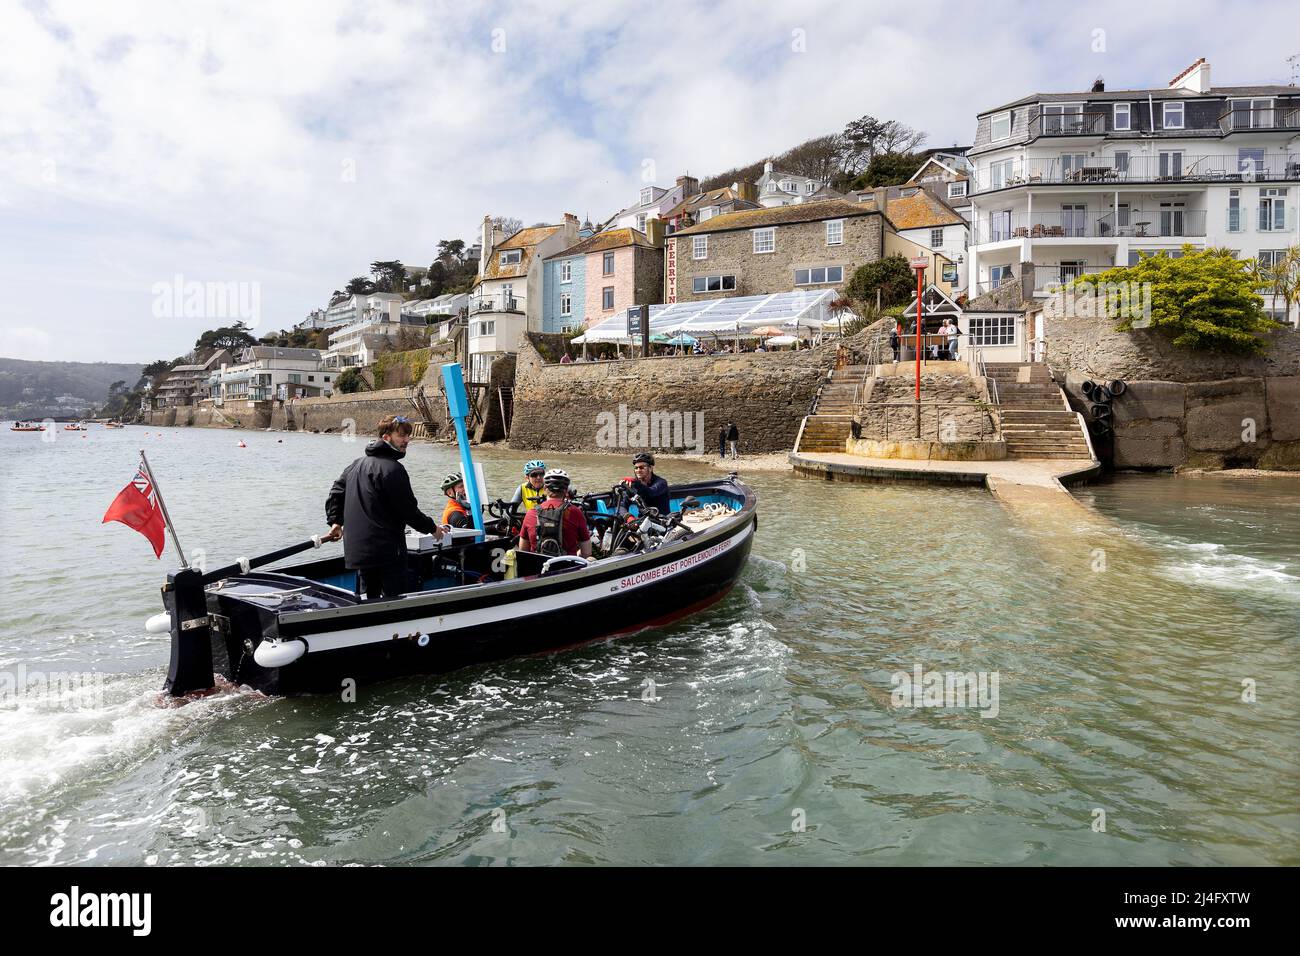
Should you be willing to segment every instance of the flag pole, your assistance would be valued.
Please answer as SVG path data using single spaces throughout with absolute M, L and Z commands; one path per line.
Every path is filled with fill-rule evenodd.
M 149 480 L 157 499 L 165 524 L 180 558 L 182 568 L 189 569 L 189 564 L 177 536 L 159 487 L 150 467 L 144 450 L 140 449 L 141 460 L 144 471 Z

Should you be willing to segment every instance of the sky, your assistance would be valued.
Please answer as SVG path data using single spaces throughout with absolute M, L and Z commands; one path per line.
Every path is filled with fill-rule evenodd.
M 1101 75 L 1110 89 L 1161 86 L 1199 56 L 1209 59 L 1215 85 L 1291 82 L 1287 57 L 1300 52 L 1293 5 L 1285 2 L 938 3 L 802 2 L 430 2 L 315 0 L 295 2 L 0 1 L 0 316 L 0 357 L 49 360 L 143 362 L 185 354 L 202 331 L 245 317 L 258 335 L 291 326 L 376 259 L 428 266 L 441 239 L 476 239 L 485 213 L 555 223 L 566 211 L 597 221 L 634 202 L 644 182 L 667 185 L 686 172 L 701 178 L 770 155 L 868 114 L 925 130 L 929 147 L 970 144 L 978 112 L 1031 93 L 1085 90 Z

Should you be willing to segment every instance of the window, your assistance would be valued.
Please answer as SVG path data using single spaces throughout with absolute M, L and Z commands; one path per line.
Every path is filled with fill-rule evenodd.
M 1260 190 L 1259 209 L 1259 224 L 1258 228 L 1262 231 L 1278 231 L 1287 229 L 1286 218 L 1286 197 L 1289 189 L 1283 188 L 1268 188 Z
M 697 217 L 699 222 L 703 222 L 712 218 L 717 212 L 717 208 L 710 206 L 700 208 L 697 212 Z
M 1227 231 L 1232 232 L 1243 232 L 1243 225 L 1241 213 L 1241 189 L 1230 189 L 1227 222 Z
M 1042 133 L 1075 133 L 1083 131 L 1082 104 L 1065 105 L 1045 105 L 1042 110 Z
M 611 251 L 607 251 L 603 253 L 602 262 L 602 275 L 613 275 L 615 267 L 615 254 Z
M 692 281 L 692 292 L 698 294 L 707 292 L 728 291 L 734 291 L 736 287 L 736 277 L 732 275 L 722 275 L 718 276 L 706 276 L 694 277 Z
M 981 317 L 969 316 L 969 345 L 977 346 L 1014 345 L 1015 341 L 1015 316 L 995 316 Z
M 1113 162 L 1115 171 L 1121 175 L 1126 175 L 1129 169 L 1130 152 L 1126 150 L 1117 150 L 1113 155 Z
M 1163 104 L 1163 113 L 1162 124 L 1165 129 L 1184 129 L 1184 104 L 1180 102 L 1167 102 Z
M 1127 103 L 1115 103 L 1113 109 L 1113 129 L 1117 131 L 1126 131 L 1131 129 L 1131 104 Z
M 990 167 L 990 189 L 1001 189 L 1006 187 L 1012 178 L 1013 160 L 1009 159 L 992 163 Z
M 996 141 L 1008 138 L 1011 134 L 1011 112 L 1004 112 L 993 116 L 990 121 L 991 127 L 991 140 Z
M 315 380 L 315 376 L 313 375 L 309 375 L 308 378 L 308 382 L 314 382 Z
M 767 189 L 767 193 L 775 193 L 777 189 L 777 184 L 774 182 L 769 182 Z
M 517 264 L 521 262 L 522 254 L 522 250 L 508 250 L 500 253 L 499 262 L 502 266 Z
M 1011 209 L 989 212 L 989 241 L 993 242 L 1011 239 Z
M 1271 127 L 1274 121 L 1273 112 L 1273 101 L 1269 99 L 1258 99 L 1256 100 L 1232 100 L 1231 105 L 1232 121 L 1231 125 L 1233 129 L 1248 129 L 1254 127 Z
M 814 193 L 816 190 L 816 183 L 813 181 L 809 181 L 805 183 L 805 193 L 810 194 Z
M 571 293 L 562 293 L 560 296 L 560 314 L 563 316 L 568 316 L 572 314 L 572 298 Z
M 301 375 L 294 373 L 290 373 L 288 376 L 289 383 L 294 384 L 301 384 Z
M 786 192 L 791 193 L 797 192 L 797 184 L 790 180 L 781 181 L 781 189 Z
M 1061 205 L 1062 213 L 1062 223 L 1064 235 L 1071 237 L 1083 237 L 1086 233 L 1086 225 L 1087 217 L 1085 204 L 1065 204 Z
M 708 236 L 694 236 L 692 240 L 693 259 L 698 260 L 702 260 L 707 258 L 708 246 Z
M 932 249 L 942 248 L 944 237 L 944 230 L 941 228 L 932 228 L 930 231 L 930 245 Z
M 647 214 L 637 214 L 635 221 L 635 229 L 644 233 L 646 228 Z
M 843 266 L 830 266 L 828 267 L 818 267 L 807 269 L 798 269 L 794 271 L 794 282 L 795 286 L 804 285 L 813 285 L 831 283 L 837 283 L 843 281 Z
M 774 231 L 774 226 L 762 229 L 756 229 L 752 231 L 753 241 L 753 252 L 756 254 L 762 254 L 774 252 L 775 248 Z
M 1257 174 L 1264 172 L 1265 148 L 1239 148 L 1238 153 L 1238 170 L 1246 181 L 1253 181 Z
M 964 198 L 967 194 L 967 182 L 964 180 L 948 183 L 948 198 Z
M 602 290 L 602 310 L 612 310 L 614 307 L 614 287 L 604 287 Z
M 495 335 L 495 320 L 490 320 L 488 321 L 481 321 L 477 323 L 479 336 Z
M 640 205 L 649 205 L 653 200 L 653 186 L 642 187 L 640 194 Z
M 990 288 L 997 288 L 1003 282 L 1012 278 L 1013 268 L 1011 265 L 997 265 L 989 267 Z
M 560 264 L 560 281 L 565 283 L 572 281 L 572 263 L 567 261 Z
M 1159 179 L 1181 179 L 1183 171 L 1183 151 L 1161 151 L 1159 155 Z
M 1176 237 L 1185 235 L 1184 226 L 1185 204 L 1181 202 L 1161 202 L 1160 207 L 1160 235 L 1166 237 Z
M 325 382 L 330 382 L 330 376 L 327 375 L 323 377 Z
M 843 243 L 843 228 L 844 224 L 843 220 L 837 220 L 833 221 L 828 221 L 825 226 L 826 240 L 826 245 L 838 245 Z

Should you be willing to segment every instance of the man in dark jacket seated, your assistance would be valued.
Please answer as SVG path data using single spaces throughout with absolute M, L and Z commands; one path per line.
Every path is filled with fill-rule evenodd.
M 440 537 L 443 529 L 435 520 L 420 510 L 407 473 L 400 460 L 404 457 L 413 428 L 403 416 L 389 416 L 380 421 L 378 429 L 379 438 L 367 445 L 364 455 L 349 465 L 331 487 L 326 504 L 326 517 L 332 528 L 324 540 L 344 540 L 345 567 L 361 571 L 362 585 L 367 599 L 398 596 L 410 590 L 407 573 L 405 529 L 408 525 L 418 531 Z
M 662 514 L 669 514 L 671 506 L 667 480 L 655 475 L 653 470 L 655 462 L 654 456 L 646 451 L 638 454 L 633 459 L 634 479 L 624 481 L 634 494 L 638 495 L 646 502 L 646 506 L 655 508 Z

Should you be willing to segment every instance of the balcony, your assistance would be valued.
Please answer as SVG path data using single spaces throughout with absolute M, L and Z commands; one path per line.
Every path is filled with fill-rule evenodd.
M 1225 133 L 1255 130 L 1289 130 L 1300 129 L 1300 106 L 1292 102 L 1264 108 L 1235 106 L 1218 117 L 1219 128 Z
M 1235 154 L 1190 155 L 1181 150 L 1162 150 L 1160 156 L 1082 156 L 1006 161 L 991 168 L 977 170 L 972 179 L 974 194 L 1022 186 L 1057 185 L 1091 185 L 1111 187 L 1135 184 L 1169 184 L 1286 182 L 1300 180 L 1300 155 L 1243 158 Z
M 1076 111 L 1070 112 L 1048 111 L 1040 107 L 1032 111 L 1029 118 L 1029 127 L 1033 136 L 1102 136 L 1107 132 L 1109 116 L 1108 112 L 1086 112 Z
M 494 293 L 471 297 L 469 304 L 469 310 L 471 315 L 482 312 L 524 312 L 523 301 L 509 294 L 501 293 Z
M 1097 274 L 1106 271 L 1112 267 L 1085 266 L 1067 264 L 1034 266 L 1035 286 L 1034 295 L 1049 295 L 1059 287 L 1083 275 Z
M 1069 212 L 1042 212 L 1011 214 L 982 214 L 974 232 L 974 244 L 979 245 L 1013 239 L 1054 240 L 1087 239 L 1199 237 L 1205 237 L 1206 215 L 1205 210 L 1171 209 L 1130 209 L 1122 217 L 1117 227 L 1113 210 L 1099 215 L 1099 209 Z

